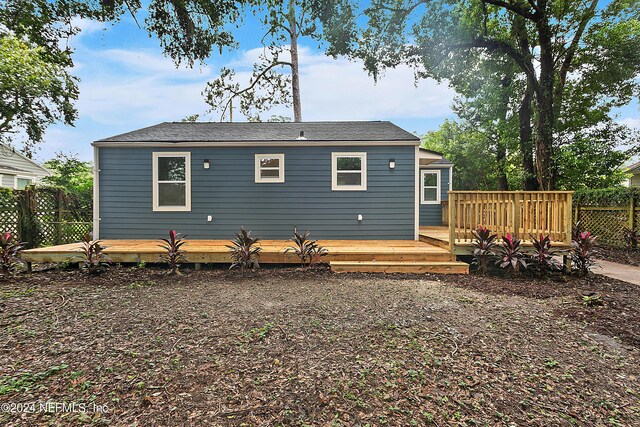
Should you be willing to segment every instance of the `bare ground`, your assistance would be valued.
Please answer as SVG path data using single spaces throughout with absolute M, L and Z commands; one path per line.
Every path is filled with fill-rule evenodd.
M 324 270 L 304 273 L 294 269 L 267 269 L 245 278 L 224 270 L 192 271 L 179 278 L 167 277 L 161 270 L 115 268 L 104 276 L 88 278 L 77 271 L 49 271 L 0 282 L 0 405 L 46 401 L 106 405 L 106 413 L 76 412 L 0 413 L 1 425 L 77 425 L 81 423 L 101 425 L 390 425 L 640 425 L 639 340 L 633 333 L 638 327 L 638 292 L 621 283 L 597 278 L 589 282 L 573 279 L 558 284 L 549 280 L 488 279 L 475 276 L 335 275 Z M 604 307 L 587 308 L 582 304 L 582 291 L 603 292 Z M 630 298 L 622 309 L 615 304 Z

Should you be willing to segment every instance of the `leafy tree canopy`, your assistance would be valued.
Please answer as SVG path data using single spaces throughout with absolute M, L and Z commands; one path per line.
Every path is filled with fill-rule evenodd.
M 44 166 L 54 174 L 43 178 L 43 182 L 50 185 L 63 188 L 68 192 L 77 196 L 84 206 L 92 206 L 93 190 L 93 167 L 91 162 L 80 161 L 75 154 L 56 153 L 56 157 L 44 163 Z

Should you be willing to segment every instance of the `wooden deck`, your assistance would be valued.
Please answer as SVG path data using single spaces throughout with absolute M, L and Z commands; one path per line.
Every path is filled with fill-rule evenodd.
M 322 240 L 318 242 L 329 251 L 325 259 L 331 264 L 334 271 L 343 272 L 401 272 L 468 273 L 468 265 L 457 261 L 448 249 L 418 241 L 398 240 Z M 102 240 L 105 251 L 113 262 L 132 263 L 146 262 L 148 263 L 159 262 L 162 251 L 157 240 Z M 230 242 L 221 240 L 188 240 L 184 246 L 186 262 L 191 263 L 230 263 L 229 250 L 226 246 Z M 22 258 L 27 262 L 33 263 L 54 262 L 77 262 L 82 246 L 78 243 L 41 248 L 30 249 L 23 252 Z M 281 264 L 299 263 L 295 255 L 284 253 L 290 243 L 283 240 L 261 240 L 260 262 Z

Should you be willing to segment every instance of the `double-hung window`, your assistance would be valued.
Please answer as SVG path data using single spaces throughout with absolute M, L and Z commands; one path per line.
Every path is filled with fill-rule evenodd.
M 421 170 L 421 204 L 439 204 L 441 200 L 441 189 L 440 170 Z
M 285 183 L 284 154 L 255 154 L 255 183 Z
M 191 211 L 191 168 L 190 153 L 186 152 L 153 152 L 153 211 Z
M 332 153 L 332 191 L 365 191 L 367 188 L 367 158 L 366 153 Z

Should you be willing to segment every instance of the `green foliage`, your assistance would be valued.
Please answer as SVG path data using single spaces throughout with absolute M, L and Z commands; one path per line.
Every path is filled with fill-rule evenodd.
M 604 304 L 603 300 L 599 294 L 592 293 L 592 294 L 587 295 L 583 295 L 582 300 L 583 300 L 583 304 L 588 307 L 592 307 L 603 306 Z
M 258 246 L 260 238 L 251 238 L 251 231 L 248 231 L 241 227 L 240 232 L 235 234 L 236 238 L 231 243 L 231 245 L 225 245 L 229 249 L 232 263 L 229 269 L 240 268 L 243 276 L 247 269 L 259 268 L 259 259 L 262 248 Z
M 169 239 L 160 239 L 163 243 L 159 245 L 166 252 L 161 256 L 161 260 L 165 262 L 169 265 L 171 274 L 179 274 L 179 264 L 186 261 L 184 256 L 185 252 L 181 247 L 187 242 L 181 235 L 174 230 L 169 230 Z
M 45 371 L 35 373 L 27 372 L 17 376 L 4 376 L 0 377 L 0 396 L 9 394 L 26 393 L 30 391 L 43 386 L 42 382 L 48 378 L 69 367 L 65 364 L 51 367 Z
M 9 232 L 0 233 L 0 271 L 4 277 L 7 277 L 21 261 L 20 255 L 25 246 L 25 243 L 15 241 L 15 238 L 13 234 Z
M 602 206 L 606 207 L 613 206 L 629 206 L 631 198 L 634 198 L 636 204 L 640 203 L 640 189 L 636 188 L 630 188 L 619 186 L 619 187 L 596 189 L 583 188 L 576 191 L 573 196 L 573 203 L 582 206 Z
M 328 255 L 328 250 L 325 248 L 317 244 L 317 240 L 313 240 L 309 238 L 310 234 L 310 231 L 306 231 L 302 234 L 298 233 L 296 228 L 294 228 L 294 236 L 289 241 L 293 243 L 293 245 L 286 248 L 284 253 L 294 253 L 299 259 L 303 269 L 314 264 L 319 263 L 322 257 Z
M 73 105 L 78 96 L 77 82 L 66 70 L 64 66 L 50 60 L 45 49 L 0 31 L 0 142 L 23 145 L 23 151 L 30 154 L 34 145 L 41 142 L 47 126 L 57 122 L 72 124 L 78 115 Z
M 78 160 L 77 155 L 71 154 L 56 153 L 56 158 L 47 161 L 43 165 L 54 174 L 43 178 L 43 182 L 50 185 L 64 189 L 69 193 L 77 197 L 84 209 L 90 209 L 92 205 L 93 193 L 93 167 L 91 162 L 85 162 Z

